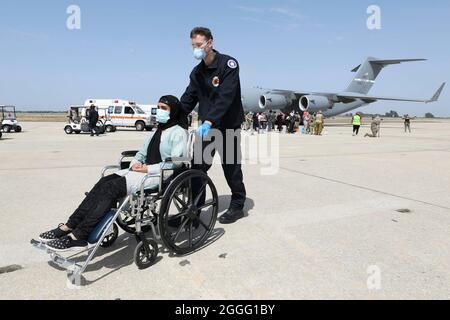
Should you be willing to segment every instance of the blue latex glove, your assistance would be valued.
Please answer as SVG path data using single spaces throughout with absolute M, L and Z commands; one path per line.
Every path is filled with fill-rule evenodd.
M 212 127 L 213 126 L 209 123 L 205 122 L 197 129 L 197 135 L 198 133 L 201 137 L 205 137 L 209 132 Z

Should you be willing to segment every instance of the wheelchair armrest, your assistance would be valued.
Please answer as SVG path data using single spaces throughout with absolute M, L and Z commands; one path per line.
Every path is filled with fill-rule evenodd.
M 105 177 L 107 171 L 114 170 L 119 171 L 121 169 L 120 166 L 114 165 L 110 165 L 112 166 L 107 166 L 103 168 L 101 173 L 101 177 Z
M 137 151 L 124 151 L 123 153 L 122 151 L 122 156 L 125 157 L 132 157 L 137 156 L 135 155 L 139 152 Z
M 168 157 L 170 158 L 166 158 L 163 162 L 163 164 L 170 164 L 168 163 L 179 164 L 189 163 L 192 161 L 187 157 L 174 158 Z
M 191 160 L 188 158 L 187 157 L 177 158 L 174 159 L 169 157 L 170 158 L 166 158 L 163 162 L 161 168 L 162 171 L 169 171 L 178 169 L 176 168 L 171 168 L 167 169 L 166 166 L 166 165 L 171 164 L 179 165 L 187 167 L 189 167 L 191 163 Z

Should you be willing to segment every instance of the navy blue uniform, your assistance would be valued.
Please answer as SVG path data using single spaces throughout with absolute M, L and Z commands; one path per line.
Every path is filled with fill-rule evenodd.
M 227 55 L 214 51 L 216 55 L 213 62 L 208 66 L 203 61 L 194 68 L 190 76 L 190 83 L 180 100 L 183 108 L 188 114 L 199 104 L 198 112 L 200 122 L 210 121 L 215 129 L 219 129 L 224 137 L 223 148 L 217 148 L 221 157 L 223 170 L 228 184 L 232 192 L 230 208 L 243 210 L 246 199 L 246 194 L 241 167 L 240 127 L 245 120 L 241 97 L 241 90 L 239 74 L 239 64 L 235 59 Z M 202 164 L 193 164 L 193 168 L 200 170 L 206 173 L 211 167 L 211 163 L 206 163 L 202 158 Z M 236 129 L 234 141 L 227 141 L 225 130 Z M 234 156 L 231 158 L 226 155 L 227 150 L 226 146 L 230 143 L 233 143 Z M 213 141 L 202 141 L 200 147 L 204 150 Z M 194 181 L 193 190 L 194 195 L 200 187 Z M 232 163 L 227 161 L 229 158 L 233 159 Z M 213 155 L 216 150 L 212 150 Z M 204 196 L 201 202 L 204 202 Z
M 95 134 L 98 136 L 99 134 L 99 128 L 97 127 L 98 119 L 99 121 L 99 116 L 98 112 L 94 109 L 95 110 L 89 110 L 88 120 L 89 122 L 89 129 L 91 133 L 91 136 Z
M 97 111 L 95 110 L 91 110 L 90 109 L 88 118 L 89 124 L 92 127 L 98 126 L 97 125 L 99 119 L 99 115 Z
M 203 61 L 194 68 L 190 76 L 190 83 L 180 100 L 184 110 L 189 114 L 199 103 L 199 118 L 202 122 L 207 121 L 213 122 L 213 128 L 224 129 L 238 129 L 245 120 L 241 96 L 241 89 L 239 75 L 239 63 L 233 58 L 215 51 L 216 55 L 214 60 L 209 67 Z

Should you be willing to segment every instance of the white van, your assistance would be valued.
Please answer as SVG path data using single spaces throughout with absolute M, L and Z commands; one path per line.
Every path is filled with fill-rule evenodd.
M 109 116 L 110 116 L 112 124 L 116 127 L 135 127 L 137 131 L 141 131 L 145 130 L 150 131 L 156 126 L 156 122 L 152 121 L 152 117 L 149 115 L 132 101 L 117 99 L 87 99 L 84 105 L 87 107 L 94 105 L 99 109 L 106 109 Z

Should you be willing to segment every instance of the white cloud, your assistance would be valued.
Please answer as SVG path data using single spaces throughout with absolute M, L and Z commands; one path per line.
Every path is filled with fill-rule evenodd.
M 240 18 L 241 20 L 249 22 L 269 24 L 273 27 L 280 29 L 285 29 L 290 31 L 301 27 L 299 22 L 304 20 L 305 16 L 301 14 L 294 10 L 283 7 L 259 7 L 239 6 L 235 6 L 236 9 L 247 14 L 246 16 Z M 280 18 L 282 19 L 280 22 Z
M 264 8 L 258 7 L 239 6 L 238 6 L 234 7 L 241 11 L 255 13 L 262 13 L 266 10 Z
M 299 19 L 303 19 L 306 17 L 305 16 L 292 9 L 287 8 L 283 7 L 259 7 L 239 6 L 235 6 L 235 8 L 241 11 L 249 13 L 262 14 L 268 14 L 275 13 L 291 18 Z
M 286 16 L 292 18 L 303 20 L 305 17 L 301 14 L 293 10 L 288 9 L 279 7 L 275 7 L 270 9 L 270 12 L 278 13 L 278 14 Z
M 273 23 L 267 21 L 267 20 L 251 17 L 240 17 L 241 20 L 244 21 L 261 24 L 268 25 L 278 29 L 283 29 L 287 26 L 281 26 L 277 24 L 273 24 Z

